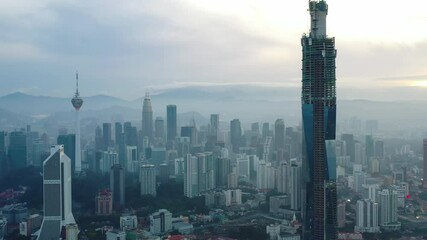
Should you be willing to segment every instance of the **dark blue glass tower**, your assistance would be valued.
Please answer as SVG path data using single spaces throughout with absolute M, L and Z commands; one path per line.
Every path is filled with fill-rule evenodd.
M 310 33 L 301 38 L 302 50 L 302 109 L 304 133 L 304 146 L 303 155 L 304 181 L 303 188 L 304 198 L 303 206 L 304 234 L 303 239 L 316 240 L 332 240 L 337 239 L 336 222 L 337 195 L 336 190 L 336 167 L 333 144 L 332 142 L 335 138 L 336 126 L 336 87 L 335 64 L 336 52 L 334 40 L 326 35 L 326 18 L 328 11 L 328 4 L 323 0 L 311 0 L 309 4 L 311 23 Z

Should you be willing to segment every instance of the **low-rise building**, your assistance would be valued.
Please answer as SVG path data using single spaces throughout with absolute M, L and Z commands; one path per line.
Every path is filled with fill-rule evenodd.
M 24 219 L 20 224 L 19 230 L 20 234 L 21 235 L 25 236 L 29 236 L 33 233 L 40 229 L 43 219 L 43 218 L 41 215 L 37 214 L 33 214 L 28 217 L 28 219 Z
M 271 240 L 276 240 L 280 234 L 280 230 L 281 228 L 279 224 L 271 224 L 266 226 L 266 230 L 267 236 L 268 234 Z
M 126 240 L 126 233 L 123 231 L 115 230 L 113 230 L 106 233 L 106 240 Z
M 172 230 L 172 215 L 168 210 L 164 209 L 160 209 L 160 210 L 150 215 L 150 233 L 154 235 L 157 235 L 166 233 Z
M 124 216 L 120 217 L 120 228 L 123 232 L 124 231 L 128 229 L 133 229 L 137 228 L 138 224 L 137 220 L 137 216 L 133 215 L 131 216 Z

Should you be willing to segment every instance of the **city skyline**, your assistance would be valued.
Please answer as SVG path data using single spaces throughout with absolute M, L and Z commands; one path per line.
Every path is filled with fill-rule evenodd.
M 427 73 L 423 67 L 423 46 L 427 47 L 427 39 L 417 29 L 423 27 L 422 2 L 417 0 L 403 6 L 380 0 L 374 3 L 361 0 L 351 6 L 338 0 L 311 0 L 288 3 L 277 0 L 179 0 L 171 2 L 164 0 L 129 0 L 122 4 L 97 0 L 86 3 L 48 0 L 25 4 L 1 0 L 11 11 L 0 11 L 11 24 L 0 24 L 0 54 L 0 63 L 6 83 L 0 90 L 0 239 L 30 239 L 30 235 L 42 240 L 47 238 L 124 240 L 129 238 L 172 239 L 203 239 L 207 238 L 291 240 L 386 239 L 424 239 L 427 228 L 427 152 L 426 101 L 419 93 L 427 92 Z M 76 70 L 74 81 L 70 81 L 69 67 L 83 72 L 81 80 Z M 14 19 L 16 13 L 26 20 Z M 419 1 L 418 9 L 411 7 Z
M 297 90 L 300 81 L 298 40 L 303 32 L 307 31 L 309 20 L 306 15 L 306 2 L 284 3 L 276 0 L 247 2 L 243 1 L 201 1 L 185 0 L 167 4 L 162 1 L 129 2 L 125 4 L 75 3 L 71 2 L 57 3 L 47 0 L 30 3 L 4 1 L 5 11 L 0 12 L 8 24 L 0 27 L 4 41 L 0 50 L 3 57 L 0 61 L 0 67 L 8 69 L 1 77 L 7 80 L 0 91 L 0 96 L 19 91 L 38 95 L 59 96 L 69 96 L 68 90 L 75 84 L 69 76 L 77 67 L 82 73 L 81 83 L 84 96 L 106 94 L 127 99 L 141 97 L 147 89 L 159 91 L 190 86 L 221 86 L 236 85 L 275 86 Z M 377 97 L 372 89 L 382 86 L 378 95 L 385 99 L 401 98 L 425 92 L 427 75 L 422 65 L 426 57 L 422 51 L 426 46 L 425 38 L 420 30 L 426 21 L 422 11 L 425 2 L 415 0 L 400 4 L 391 4 L 386 1 L 367 2 L 361 0 L 355 8 L 361 11 L 349 11 L 347 4 L 334 0 L 329 0 L 333 7 L 329 28 L 340 41 L 338 54 L 341 58 L 337 75 L 340 80 L 338 87 L 343 90 L 342 99 L 356 90 L 367 90 L 361 96 L 365 98 Z

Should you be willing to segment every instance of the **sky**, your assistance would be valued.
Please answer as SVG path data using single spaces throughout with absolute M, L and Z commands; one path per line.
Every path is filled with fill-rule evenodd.
M 124 1 L 100 0 L 85 1 L 81 0 L 0 0 L 0 96 L 18 91 L 30 94 L 67 97 L 72 96 L 75 86 L 75 71 L 79 70 L 80 90 L 83 96 L 105 94 L 130 100 L 143 96 L 148 88 L 152 92 L 191 86 L 207 87 L 212 86 L 245 85 L 269 87 L 300 88 L 301 54 L 300 37 L 309 29 L 309 15 L 307 11 L 307 1 L 255 0 L 131 0 Z M 337 59 L 337 78 L 338 96 L 343 99 L 408 100 L 423 99 L 423 93 L 427 93 L 427 33 L 424 28 L 427 24 L 427 2 L 420 0 L 392 1 L 380 0 L 361 0 L 357 1 L 337 0 L 328 0 L 329 8 L 327 35 L 336 37 Z

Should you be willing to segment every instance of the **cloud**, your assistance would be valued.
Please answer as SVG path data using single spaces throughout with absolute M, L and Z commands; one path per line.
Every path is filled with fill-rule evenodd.
M 384 77 L 376 78 L 376 80 L 407 80 L 411 80 L 420 81 L 425 80 L 427 79 L 427 75 L 418 75 L 414 76 L 404 76 L 388 77 Z
M 48 0 L 30 1 L 0 0 L 2 20 L 0 24 L 0 95 L 16 89 L 37 85 L 45 95 L 74 92 L 74 71 L 78 68 L 81 78 L 81 91 L 83 95 L 95 95 L 103 91 L 118 97 L 135 98 L 143 95 L 147 88 L 160 89 L 196 85 L 220 85 L 235 84 L 299 86 L 301 73 L 301 53 L 300 38 L 308 19 L 305 1 L 291 4 L 276 0 L 256 1 L 160 0 L 131 0 L 123 2 L 94 0 L 90 1 L 60 1 Z M 330 33 L 335 36 L 338 51 L 337 66 L 337 87 L 354 88 L 377 88 L 383 86 L 379 78 L 401 76 L 425 76 L 427 41 L 405 41 L 401 43 L 395 39 L 385 42 L 367 38 L 353 37 L 361 32 L 351 17 L 360 13 L 354 11 L 343 17 L 342 3 L 330 0 Z M 350 34 L 342 29 L 347 25 L 356 30 Z M 372 8 L 367 16 L 379 9 Z M 412 21 L 405 15 L 405 22 Z M 365 24 L 370 19 L 364 19 L 361 23 Z

